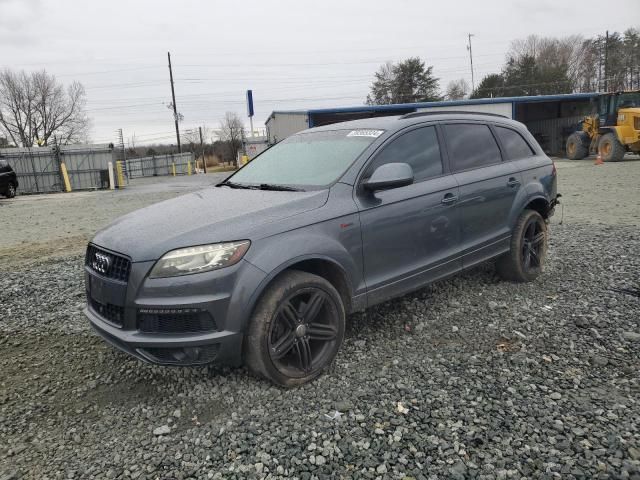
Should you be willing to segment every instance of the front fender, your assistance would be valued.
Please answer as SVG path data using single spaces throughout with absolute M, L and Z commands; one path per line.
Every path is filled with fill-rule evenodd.
M 246 321 L 250 316 L 257 301 L 274 278 L 283 271 L 300 262 L 307 260 L 321 260 L 329 262 L 338 267 L 343 273 L 349 287 L 352 298 L 364 293 L 365 289 L 362 278 L 362 257 L 359 219 L 356 213 L 351 215 L 294 231 L 262 239 L 249 251 L 252 255 L 247 255 L 246 260 L 256 267 L 265 272 L 265 276 L 247 304 L 245 314 L 241 316 Z

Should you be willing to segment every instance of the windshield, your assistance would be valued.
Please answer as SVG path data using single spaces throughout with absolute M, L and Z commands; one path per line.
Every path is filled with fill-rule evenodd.
M 635 93 L 624 93 L 619 95 L 618 102 L 618 107 L 623 108 L 640 107 L 640 93 L 633 92 Z
M 236 184 L 262 185 L 269 184 L 312 188 L 328 185 L 336 181 L 347 169 L 364 149 L 383 133 L 381 130 L 337 130 L 333 131 L 312 132 L 294 135 L 273 146 L 257 157 L 227 180 Z

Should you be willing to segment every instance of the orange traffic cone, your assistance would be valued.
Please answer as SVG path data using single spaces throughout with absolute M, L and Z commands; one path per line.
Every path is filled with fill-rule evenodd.
M 595 159 L 594 165 L 600 165 L 604 164 L 602 157 L 600 153 L 598 153 L 596 160 Z

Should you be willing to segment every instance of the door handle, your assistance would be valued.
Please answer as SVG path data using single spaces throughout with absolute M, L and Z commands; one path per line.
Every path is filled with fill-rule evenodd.
M 458 197 L 452 193 L 448 193 L 442 198 L 441 203 L 444 204 L 450 204 L 455 203 L 458 199 Z
M 510 177 L 508 183 L 506 184 L 510 187 L 516 187 L 520 185 L 521 183 L 514 177 Z

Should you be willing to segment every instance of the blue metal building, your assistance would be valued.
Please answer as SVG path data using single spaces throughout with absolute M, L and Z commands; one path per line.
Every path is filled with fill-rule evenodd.
M 598 97 L 599 93 L 578 93 L 572 94 L 494 98 L 372 106 L 366 105 L 359 106 L 302 110 L 279 110 L 272 112 L 266 122 L 267 134 L 270 144 L 276 143 L 292 134 L 307 128 L 351 120 L 381 116 L 401 115 L 419 111 L 475 111 L 500 114 L 524 123 L 547 152 L 554 155 L 563 155 L 567 136 L 575 129 L 578 122 L 595 107 L 593 101 Z

